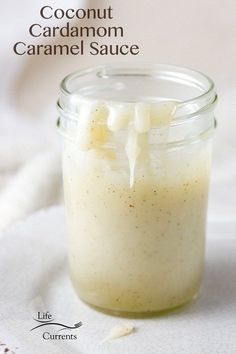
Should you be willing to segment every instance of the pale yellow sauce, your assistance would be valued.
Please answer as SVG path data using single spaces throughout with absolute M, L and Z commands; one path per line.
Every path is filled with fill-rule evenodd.
M 80 297 L 91 304 L 107 309 L 134 312 L 160 311 L 178 306 L 190 300 L 198 290 L 203 270 L 205 225 L 209 169 L 209 151 L 205 144 L 195 144 L 171 151 L 160 152 L 157 147 L 151 147 L 148 142 L 148 135 L 151 128 L 163 128 L 160 138 L 162 144 L 168 142 L 168 130 L 175 111 L 175 103 L 169 103 L 154 105 L 139 103 L 126 105 L 94 103 L 80 108 L 78 131 L 72 141 L 66 139 L 64 155 L 64 177 L 66 210 L 69 229 L 69 245 L 71 277 Z M 121 149 L 108 146 L 112 142 Z M 121 139 L 118 135 L 124 131 Z

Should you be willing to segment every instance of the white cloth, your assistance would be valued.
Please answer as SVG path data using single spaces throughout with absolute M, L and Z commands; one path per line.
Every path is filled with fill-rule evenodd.
M 212 221 L 209 226 L 206 260 L 206 273 L 201 293 L 198 299 L 180 312 L 160 317 L 145 319 L 124 319 L 103 314 L 92 309 L 83 303 L 76 296 L 69 279 L 67 267 L 64 225 L 64 211 L 60 208 L 53 208 L 37 213 L 18 225 L 10 228 L 1 240 L 0 257 L 0 282 L 1 286 L 0 299 L 0 341 L 17 354 L 115 354 L 119 353 L 126 354 L 174 354 L 234 354 L 236 350 L 235 325 L 236 315 L 236 261 L 235 257 L 236 247 L 235 238 L 236 222 Z M 69 334 L 77 334 L 78 340 L 45 340 L 41 337 L 46 328 L 30 331 L 35 325 L 34 319 L 39 311 L 49 311 L 58 322 L 72 326 L 80 321 L 84 324 L 76 330 L 58 332 Z M 100 344 L 102 340 L 115 325 L 129 322 L 135 326 L 135 331 L 128 336 Z M 47 328 L 52 333 L 57 333 L 54 329 Z
M 61 187 L 60 138 L 56 130 L 56 122 L 58 115 L 56 108 L 59 84 L 64 75 L 80 67 L 74 58 L 56 58 L 17 56 L 13 54 L 13 44 L 18 41 L 24 41 L 28 43 L 44 43 L 48 38 L 31 38 L 27 29 L 31 23 L 40 23 L 44 26 L 49 25 L 63 25 L 67 19 L 57 20 L 53 19 L 49 21 L 40 19 L 39 10 L 44 5 L 35 0 L 30 1 L 30 8 L 27 0 L 18 1 L 14 0 L 10 2 L 1 2 L 0 23 L 1 28 L 0 35 L 1 50 L 0 61 L 0 190 L 0 232 L 10 225 L 41 208 L 61 202 Z M 86 6 L 85 0 L 69 0 L 64 7 L 78 8 Z M 56 0 L 52 0 L 49 5 L 56 9 L 60 6 Z M 61 68 L 63 60 L 65 65 Z

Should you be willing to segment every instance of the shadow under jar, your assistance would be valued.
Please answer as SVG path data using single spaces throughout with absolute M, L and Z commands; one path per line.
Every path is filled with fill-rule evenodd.
M 63 80 L 58 105 L 60 115 L 58 126 L 64 138 L 63 173 L 66 214 L 69 233 L 69 258 L 71 278 L 75 289 L 81 299 L 90 304 L 104 310 L 123 313 L 152 313 L 173 309 L 190 301 L 198 292 L 203 272 L 205 235 L 212 135 L 215 126 L 214 109 L 217 98 L 212 80 L 200 73 L 185 68 L 167 65 L 131 65 L 97 67 L 71 74 Z

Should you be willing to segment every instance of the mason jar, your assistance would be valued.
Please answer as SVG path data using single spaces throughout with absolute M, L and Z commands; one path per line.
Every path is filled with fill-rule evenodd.
M 65 205 L 68 233 L 69 262 L 71 279 L 78 296 L 84 301 L 98 308 L 118 313 L 153 313 L 176 308 L 190 301 L 198 293 L 203 273 L 205 236 L 212 135 L 215 127 L 214 110 L 217 98 L 212 80 L 201 73 L 186 68 L 169 65 L 149 65 L 133 64 L 101 66 L 73 73 L 62 81 L 58 107 L 60 114 L 58 122 L 59 129 L 64 138 L 63 171 Z

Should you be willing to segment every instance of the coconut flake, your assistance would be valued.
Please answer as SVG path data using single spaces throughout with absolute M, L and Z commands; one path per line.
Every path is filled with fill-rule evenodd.
M 106 342 L 107 341 L 119 338 L 130 334 L 134 329 L 134 325 L 129 323 L 123 323 L 125 324 L 120 324 L 113 327 L 108 334 L 101 342 L 102 343 Z

